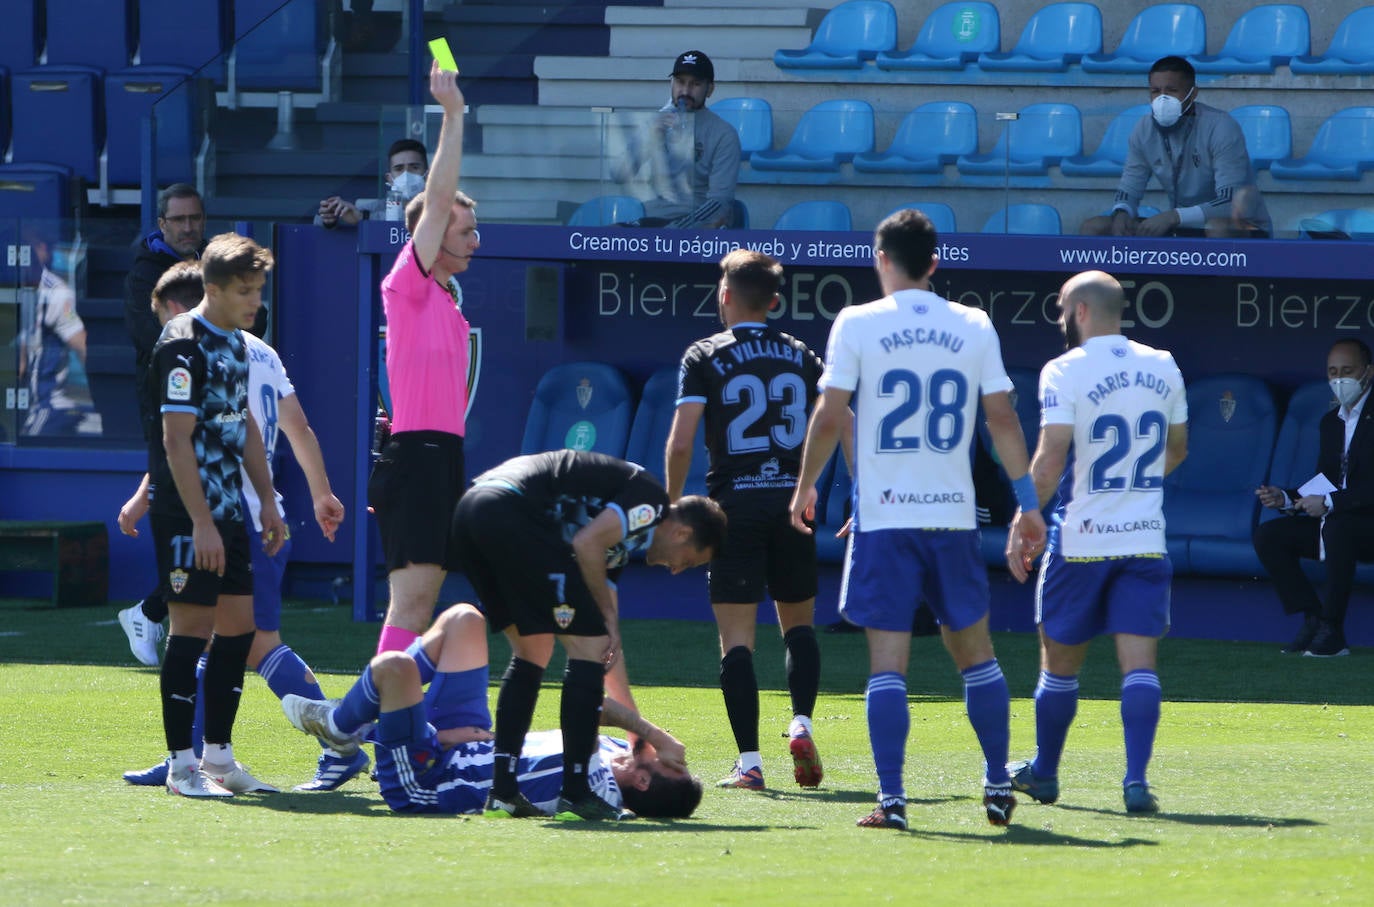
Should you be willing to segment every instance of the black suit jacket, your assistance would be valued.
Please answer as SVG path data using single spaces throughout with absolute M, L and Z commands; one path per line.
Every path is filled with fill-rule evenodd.
M 1349 450 L 1345 452 L 1345 424 L 1335 408 L 1323 416 L 1319 424 L 1319 440 L 1318 469 L 1338 490 L 1331 493 L 1332 511 L 1346 513 L 1374 513 L 1374 399 L 1366 399 L 1351 441 Z M 1347 456 L 1345 489 L 1341 489 L 1342 456 Z M 1296 488 L 1287 491 L 1292 500 L 1299 498 Z

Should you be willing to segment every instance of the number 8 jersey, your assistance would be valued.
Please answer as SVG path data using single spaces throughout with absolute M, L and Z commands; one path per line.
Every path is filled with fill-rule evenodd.
M 1185 384 L 1171 354 L 1117 335 L 1094 337 L 1045 365 L 1039 382 L 1042 425 L 1073 425 L 1072 457 L 1059 488 L 1057 550 L 1065 557 L 1098 557 L 1161 554 L 1166 552 L 1163 510 L 1163 481 L 1168 427 L 1188 421 Z
M 1003 366 L 997 332 L 983 310 L 950 302 L 926 290 L 910 289 L 839 312 L 830 335 L 822 387 L 855 392 L 856 427 L 855 528 L 860 531 L 901 528 L 976 529 L 976 520 L 970 451 L 979 396 L 1011 390 L 1012 384 Z

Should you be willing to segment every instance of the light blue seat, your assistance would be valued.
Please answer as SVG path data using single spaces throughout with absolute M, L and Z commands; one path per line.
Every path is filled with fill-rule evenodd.
M 981 233 L 1000 233 L 1030 235 L 1058 235 L 1062 233 L 1061 219 L 1057 209 L 1053 205 L 1031 203 L 1009 205 L 993 214 L 983 225 Z
M 874 113 L 871 105 L 862 100 L 833 100 L 819 103 L 804 113 L 787 145 L 780 151 L 757 151 L 749 162 L 754 171 L 838 171 L 841 164 L 850 160 L 858 153 L 871 151 L 874 146 Z
M 1097 149 L 1091 155 L 1079 155 L 1063 159 L 1059 164 L 1062 175 L 1074 177 L 1118 177 L 1122 172 L 1128 153 L 1129 137 L 1141 118 L 1150 115 L 1150 106 L 1146 104 L 1132 106 L 1118 114 L 1109 124 Z
M 4 27 L 0 29 L 0 66 L 12 71 L 25 70 L 35 65 L 41 45 L 37 25 L 39 17 L 37 11 L 39 0 L 8 0 L 5 5 Z
M 985 71 L 1062 72 L 1088 54 L 1099 54 L 1102 50 L 1102 15 L 1096 4 L 1080 2 L 1052 3 L 1035 12 L 1028 21 L 1013 49 L 1008 53 L 986 52 L 977 59 L 979 68 Z
M 657 370 L 646 382 L 631 426 L 625 458 L 642 466 L 662 481 L 667 481 L 664 473 L 666 444 L 675 413 L 680 371 L 676 365 Z M 683 494 L 705 494 L 709 460 L 704 441 L 704 419 L 699 422 L 694 441 L 692 459 L 683 489 Z
M 1300 6 L 1288 4 L 1271 4 L 1256 7 L 1243 13 L 1233 26 L 1221 50 L 1215 55 L 1198 55 L 1189 58 L 1198 74 L 1266 74 L 1287 63 L 1293 58 L 1310 54 L 1310 24 L 1307 12 Z
M 860 69 L 880 52 L 895 49 L 897 37 L 897 15 L 892 5 L 884 0 L 848 0 L 827 12 L 818 27 L 809 46 L 801 50 L 776 50 L 773 57 L 775 64 L 783 69 Z
M 107 182 L 114 187 L 139 186 L 141 179 L 143 120 L 148 114 L 156 117 L 156 138 L 155 175 L 159 186 L 177 182 L 194 182 L 194 157 L 198 143 L 191 69 L 178 66 L 139 66 L 106 75 L 105 84 Z
M 916 209 L 926 216 L 930 221 L 938 234 L 957 232 L 955 212 L 952 207 L 944 203 L 919 201 L 900 205 L 894 208 L 884 216 L 890 216 L 904 209 Z
M 107 71 L 121 70 L 130 65 L 133 37 L 128 0 L 46 0 L 46 62 L 50 65 L 75 65 L 88 66 Z
M 1374 209 L 1333 209 L 1301 220 L 1298 225 L 1301 238 L 1346 238 L 1362 241 L 1374 240 Z
M 100 71 L 91 66 L 45 66 L 14 74 L 12 80 L 13 115 L 11 156 L 14 163 L 43 162 L 57 163 L 70 168 L 75 175 L 93 184 L 99 183 L 98 155 L 104 144 L 104 123 Z
M 1269 169 L 1274 178 L 1288 180 L 1359 180 L 1364 172 L 1374 166 L 1374 107 L 1349 107 L 1334 114 L 1321 124 L 1306 155 L 1301 158 L 1287 158 L 1273 162 Z
M 747 160 L 756 152 L 772 149 L 773 122 L 771 105 L 762 98 L 741 97 L 718 100 L 708 108 L 734 127 L 739 136 L 741 148 L 741 160 Z
M 893 71 L 961 70 L 981 54 L 1000 49 L 1000 19 L 996 7 L 990 2 L 956 0 L 938 7 L 928 15 L 911 48 L 904 51 L 880 52 L 874 62 L 879 69 Z
M 1006 173 L 1019 176 L 1047 174 L 1049 167 L 1056 165 L 1064 158 L 1080 155 L 1082 151 L 1082 130 L 1081 115 L 1076 105 L 1065 103 L 1043 103 L 1029 105 L 1020 111 L 1016 120 L 1010 120 L 993 149 L 989 153 L 961 155 L 955 165 L 962 175 L 1000 175 Z
M 37 163 L 21 164 L 0 164 L 0 224 L 10 221 L 25 220 L 40 220 L 53 221 L 71 217 L 72 212 L 71 199 L 72 172 L 67 168 L 57 164 Z
M 823 200 L 816 200 L 797 203 L 786 210 L 778 217 L 773 229 L 786 230 L 847 231 L 852 230 L 852 216 L 847 206 L 843 202 Z
M 1291 119 L 1286 109 L 1276 105 L 1247 105 L 1231 110 L 1231 115 L 1239 124 L 1244 134 L 1248 153 L 1256 170 L 1269 168 L 1274 161 L 1286 159 L 1292 155 L 1292 140 Z
M 642 201 L 635 197 L 623 195 L 606 195 L 591 199 L 581 204 L 568 219 L 567 226 L 606 226 L 639 219 L 644 216 L 645 210 Z
M 1083 57 L 1081 64 L 1083 72 L 1147 73 L 1154 62 L 1166 55 L 1190 56 L 1205 53 L 1206 27 L 1204 12 L 1194 4 L 1176 3 L 1151 6 L 1139 12 L 1128 25 L 1116 51 L 1110 54 L 1091 54 Z
M 1319 56 L 1295 56 L 1289 63 L 1290 70 L 1295 74 L 1365 74 L 1374 73 L 1374 6 L 1366 6 L 1350 13 L 1339 24 L 1325 53 Z
M 223 60 L 217 58 L 223 51 L 223 35 L 222 4 L 217 0 L 138 0 L 139 56 L 141 65 L 172 65 L 199 68 L 213 61 L 203 74 L 218 79 L 223 69 Z
M 536 387 L 527 420 L 521 447 L 522 454 L 567 448 L 593 451 L 619 457 L 624 457 L 633 411 L 631 396 L 623 373 L 612 365 L 596 362 L 573 362 L 554 366 L 542 376 Z
M 1300 386 L 1292 394 L 1279 427 L 1266 484 L 1274 485 L 1285 489 L 1297 488 L 1316 474 L 1319 451 L 1319 423 L 1323 416 L 1334 408 L 1337 403 L 1326 380 L 1316 380 Z M 1279 512 L 1270 508 L 1261 508 L 1259 521 L 1264 522 L 1279 516 Z
M 290 0 L 284 4 L 281 0 L 236 0 L 233 6 L 234 33 L 238 38 L 234 49 L 235 83 L 238 90 L 290 90 L 315 91 L 321 88 L 319 5 L 309 0 Z
M 958 101 L 939 101 L 923 104 L 905 116 L 899 126 L 889 147 L 884 152 L 864 152 L 854 156 L 853 164 L 855 171 L 877 173 L 940 173 L 945 165 L 954 162 L 959 156 L 976 152 L 978 141 L 977 115 L 972 105 Z

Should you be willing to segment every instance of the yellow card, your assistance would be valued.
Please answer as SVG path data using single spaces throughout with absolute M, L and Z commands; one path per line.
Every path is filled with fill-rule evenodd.
M 428 46 L 433 57 L 438 63 L 441 70 L 458 72 L 459 70 L 446 38 L 440 37 L 428 42 Z

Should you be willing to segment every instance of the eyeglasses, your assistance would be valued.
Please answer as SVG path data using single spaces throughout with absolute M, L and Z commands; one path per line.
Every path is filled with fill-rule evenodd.
M 205 219 L 205 214 L 187 214 L 189 215 L 167 216 L 160 218 L 164 221 L 170 224 L 178 226 L 188 226 L 203 223 Z

